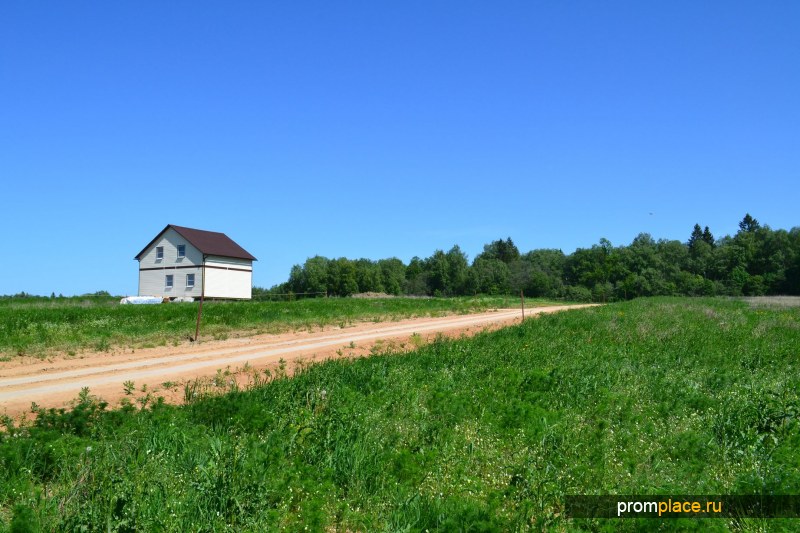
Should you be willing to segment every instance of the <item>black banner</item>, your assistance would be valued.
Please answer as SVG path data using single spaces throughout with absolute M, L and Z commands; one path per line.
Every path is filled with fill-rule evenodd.
M 565 516 L 571 518 L 771 518 L 800 518 L 800 495 L 604 495 L 600 496 L 568 495 L 565 500 Z

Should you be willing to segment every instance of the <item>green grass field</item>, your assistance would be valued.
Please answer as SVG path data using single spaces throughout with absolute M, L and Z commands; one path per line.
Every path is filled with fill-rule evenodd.
M 43 412 L 33 426 L 10 428 L 0 438 L 0 522 L 9 530 L 128 531 L 514 531 L 796 530 L 799 520 L 649 519 L 565 519 L 563 512 L 566 494 L 800 494 L 800 308 L 764 308 L 733 300 L 657 298 L 543 316 L 521 325 L 467 339 L 436 341 L 415 352 L 312 364 L 291 378 L 272 374 L 250 390 L 199 398 L 182 408 L 156 403 L 141 411 L 130 408 L 110 412 L 85 393 L 71 413 Z
M 0 299 L 0 357 L 10 357 L 14 355 L 46 355 L 53 352 L 75 353 L 83 349 L 105 351 L 118 347 L 148 347 L 184 342 L 194 335 L 198 304 L 118 305 L 118 299 L 106 297 Z M 205 302 L 203 309 L 201 340 L 225 338 L 232 333 L 273 333 L 293 329 L 312 329 L 332 325 L 346 326 L 359 321 L 386 321 L 419 316 L 438 316 L 450 313 L 468 313 L 500 307 L 519 305 L 519 301 L 508 297 L 398 298 L 377 299 L 323 298 L 284 302 Z M 548 305 L 545 301 L 532 300 L 528 305 Z

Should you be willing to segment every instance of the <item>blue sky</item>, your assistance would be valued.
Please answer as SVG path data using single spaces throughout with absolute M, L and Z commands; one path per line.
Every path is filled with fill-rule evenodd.
M 290 267 L 313 255 L 408 259 L 459 244 L 471 259 L 490 241 L 511 236 L 520 249 L 589 247 L 604 236 L 616 245 L 627 244 L 641 231 L 659 238 L 687 240 L 694 224 L 709 225 L 715 235 L 733 234 L 746 211 L 775 229 L 797 227 L 800 192 L 800 2 L 280 2 L 5 2 L 0 3 L 0 181 L 2 185 L 0 293 L 77 294 L 102 290 L 124 295 L 137 291 L 136 253 L 168 223 L 225 232 L 257 257 L 253 283 L 267 287 L 286 280 Z

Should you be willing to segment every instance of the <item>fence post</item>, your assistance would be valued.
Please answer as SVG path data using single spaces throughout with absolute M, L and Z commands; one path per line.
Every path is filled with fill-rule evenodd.
M 201 268 L 202 277 L 201 294 L 197 317 L 196 326 L 195 336 L 192 342 L 197 342 L 199 338 L 199 331 L 202 313 L 202 309 L 204 300 L 205 284 L 205 273 L 206 275 L 205 262 L 206 258 L 204 254 L 202 269 Z

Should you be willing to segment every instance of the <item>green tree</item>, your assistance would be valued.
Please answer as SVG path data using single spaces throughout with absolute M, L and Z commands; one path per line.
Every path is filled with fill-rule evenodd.
M 352 261 L 342 257 L 334 260 L 330 261 L 328 271 L 328 280 L 327 284 L 331 293 L 337 296 L 350 296 L 358 291 L 358 285 L 356 277 L 356 268 Z
M 484 246 L 484 250 L 478 257 L 485 259 L 497 259 L 507 264 L 512 263 L 520 258 L 520 252 L 509 236 L 505 241 L 501 239 L 493 242 Z
M 450 294 L 451 283 L 448 256 L 441 250 L 436 250 L 431 257 L 424 260 L 423 267 L 427 275 L 427 281 L 429 286 L 430 294 L 437 296 L 445 296 Z
M 530 262 L 521 259 L 508 264 L 509 274 L 509 286 L 510 290 L 513 294 L 517 294 L 521 291 L 530 296 L 529 286 L 531 285 L 533 276 L 534 269 Z
M 305 284 L 303 268 L 299 265 L 293 265 L 290 271 L 289 279 L 287 285 L 288 292 L 292 292 L 296 293 L 301 292 L 305 292 Z
M 412 295 L 429 295 L 431 291 L 428 281 L 428 275 L 425 270 L 424 262 L 419 257 L 415 256 L 411 260 L 406 270 L 406 274 L 405 293 Z
M 362 258 L 355 261 L 354 265 L 356 273 L 356 280 L 358 287 L 357 292 L 363 293 L 368 292 L 384 292 L 381 269 L 379 265 L 371 260 Z
M 609 240 L 601 238 L 599 244 L 594 246 L 590 249 L 578 249 L 568 257 L 565 263 L 565 281 L 572 285 L 581 285 L 589 289 L 593 288 L 596 284 L 610 282 L 614 273 L 619 278 L 620 260 L 619 254 L 616 254 Z
M 528 252 L 521 258 L 530 263 L 534 268 L 542 271 L 550 277 L 556 279 L 560 279 L 563 277 L 566 258 L 565 254 L 559 249 L 539 249 Z
M 471 274 L 473 277 L 473 285 L 478 293 L 494 295 L 499 294 L 506 294 L 510 293 L 510 274 L 508 265 L 500 259 L 494 259 L 476 258 L 472 265 Z
M 691 249 L 695 246 L 695 244 L 699 242 L 703 242 L 703 232 L 699 224 L 695 224 L 692 232 L 687 243 L 688 247 Z
M 455 245 L 447 252 L 446 256 L 448 275 L 448 285 L 444 294 L 451 295 L 463 295 L 467 293 L 467 283 L 469 271 L 468 257 L 463 253 L 458 245 Z
M 711 232 L 710 231 L 708 226 L 705 226 L 702 237 L 702 240 L 712 247 L 716 246 L 715 245 L 715 240 Z
M 521 257 L 522 262 L 528 264 L 530 268 L 515 267 L 516 263 L 510 265 L 512 281 L 512 287 L 515 291 L 519 290 L 515 284 L 521 285 L 526 295 L 534 297 L 561 297 L 564 289 L 564 267 L 566 260 L 565 254 L 560 249 L 540 249 L 528 252 Z
M 759 222 L 748 213 L 747 213 L 739 224 L 740 232 L 752 232 L 758 229 L 760 226 Z
M 787 233 L 788 241 L 788 246 L 786 262 L 787 266 L 785 274 L 785 278 L 783 286 L 780 290 L 785 294 L 800 295 L 800 227 L 794 227 Z
M 320 256 L 315 256 L 306 260 L 303 269 L 303 290 L 298 292 L 328 293 L 328 270 L 330 262 L 328 258 Z
M 380 270 L 382 283 L 385 292 L 394 295 L 400 295 L 404 288 L 406 276 L 406 267 L 400 259 L 396 258 L 384 259 L 378 261 L 378 266 Z

